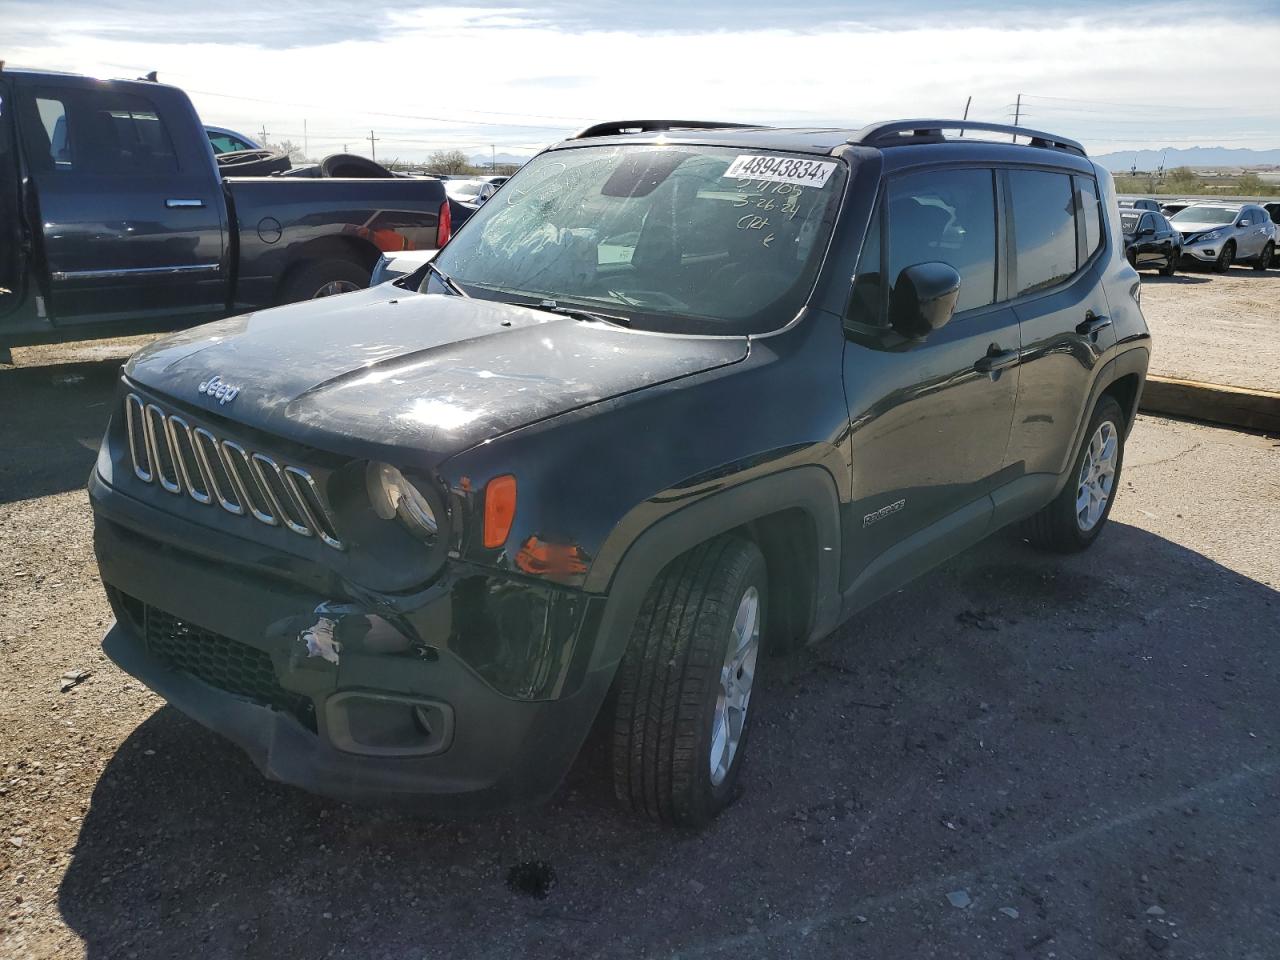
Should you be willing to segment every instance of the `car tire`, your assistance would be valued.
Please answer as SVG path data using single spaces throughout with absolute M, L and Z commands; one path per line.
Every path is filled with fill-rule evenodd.
M 1274 244 L 1269 240 L 1254 265 L 1255 271 L 1265 271 L 1270 267 L 1274 254 Z
M 645 597 L 616 679 L 612 731 L 612 770 L 616 796 L 631 811 L 667 825 L 701 826 L 734 800 L 751 721 L 750 698 L 765 658 L 758 656 L 766 617 L 767 577 L 764 558 L 754 542 L 728 534 L 698 546 L 670 563 L 658 576 Z
M 215 156 L 220 175 L 224 177 L 250 177 L 267 176 L 289 170 L 291 166 L 291 162 L 286 154 L 267 150 L 227 151 Z
M 1160 275 L 1164 277 L 1172 277 L 1176 275 L 1179 258 L 1180 260 L 1181 251 L 1175 248 L 1170 253 L 1166 264 L 1160 271 Z
M 1233 241 L 1228 241 L 1223 247 L 1218 257 L 1213 266 L 1214 271 L 1220 274 L 1226 274 L 1234 261 L 1235 255 L 1235 245 Z
M 393 173 L 385 167 L 372 160 L 358 155 L 344 154 L 334 154 L 324 157 L 319 164 L 320 177 L 327 178 L 387 179 L 395 177 Z
M 1067 484 L 1054 500 L 1024 522 L 1022 532 L 1033 544 L 1043 549 L 1064 553 L 1078 552 L 1090 546 L 1105 525 L 1119 487 L 1125 440 L 1125 417 L 1118 402 L 1110 396 L 1104 396 L 1099 402 L 1085 432 L 1080 449 L 1073 461 Z M 1098 499 L 1099 492 L 1105 492 L 1105 499 Z
M 370 270 L 353 261 L 339 258 L 303 262 L 289 272 L 281 286 L 278 304 L 293 303 L 366 288 L 369 284 Z

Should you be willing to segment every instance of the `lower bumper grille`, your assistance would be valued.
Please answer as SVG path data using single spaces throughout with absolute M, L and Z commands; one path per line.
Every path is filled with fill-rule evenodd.
M 148 652 L 172 668 L 190 675 L 209 685 L 259 704 L 290 713 L 311 729 L 316 728 L 313 702 L 308 697 L 285 689 L 278 683 L 269 654 L 256 648 L 189 623 L 154 607 L 145 607 L 145 639 Z

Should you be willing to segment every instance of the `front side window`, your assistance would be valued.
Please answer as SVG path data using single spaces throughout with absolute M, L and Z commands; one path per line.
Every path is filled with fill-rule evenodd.
M 1026 170 L 1012 170 L 1008 173 L 1013 214 L 1016 255 L 1017 296 L 1024 295 L 1049 288 L 1068 279 L 1077 268 L 1077 240 L 1071 177 L 1065 174 Z
M 95 89 L 54 92 L 37 91 L 35 98 L 36 112 L 48 143 L 51 169 L 96 174 L 158 174 L 178 171 L 177 157 L 169 134 L 153 105 L 142 97 Z
M 482 206 L 434 261 L 471 295 L 520 302 L 549 300 L 626 317 L 635 327 L 674 332 L 736 334 L 767 332 L 789 323 L 809 295 L 828 244 L 845 180 L 844 166 L 834 159 L 685 144 L 575 147 L 541 154 L 521 169 L 493 200 Z M 422 288 L 436 293 L 440 281 L 431 273 Z
M 981 169 L 934 169 L 892 179 L 887 195 L 888 235 L 887 276 L 893 285 L 905 267 L 935 260 L 949 264 L 961 275 L 961 285 L 956 307 L 957 312 L 988 305 L 995 299 L 996 216 L 993 171 Z

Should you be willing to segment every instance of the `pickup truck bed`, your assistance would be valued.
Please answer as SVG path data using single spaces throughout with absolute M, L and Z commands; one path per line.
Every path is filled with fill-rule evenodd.
M 428 179 L 221 178 L 201 120 L 186 95 L 175 87 L 144 81 L 98 81 L 73 75 L 23 71 L 0 71 L 0 347 L 177 328 L 281 303 L 365 286 L 381 253 L 441 246 L 448 238 L 452 220 L 442 182 Z

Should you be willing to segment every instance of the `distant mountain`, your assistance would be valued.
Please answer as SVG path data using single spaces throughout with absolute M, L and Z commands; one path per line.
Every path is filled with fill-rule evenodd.
M 520 165 L 526 162 L 529 158 L 528 156 L 520 156 L 499 152 L 495 156 L 491 154 L 478 154 L 467 158 L 470 164 L 478 168 L 488 168 L 493 161 L 500 165 Z
M 1280 165 L 1280 149 L 1260 150 L 1242 148 L 1198 147 L 1115 152 L 1094 156 L 1094 160 L 1113 172 L 1127 172 L 1136 165 L 1139 170 L 1149 171 L 1157 169 L 1163 160 L 1166 169 L 1184 166 L 1191 167 L 1244 167 L 1270 165 Z

